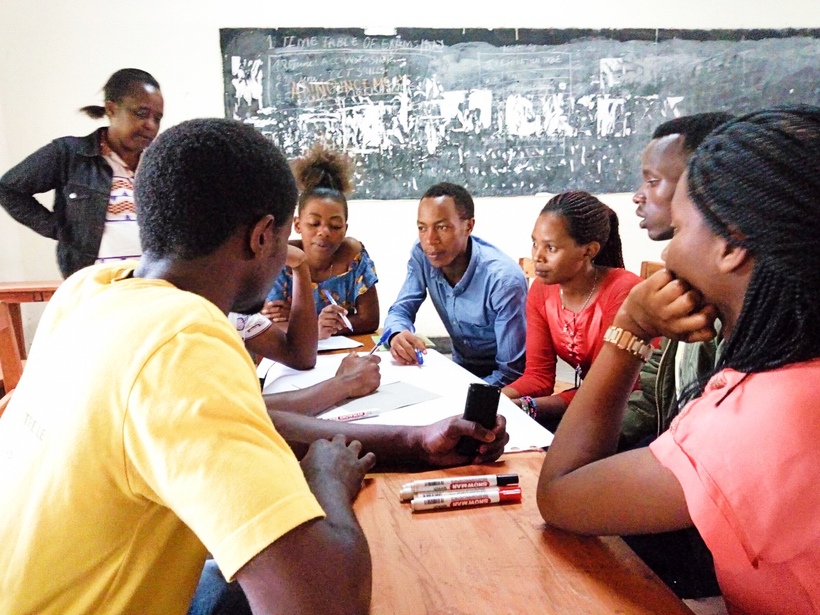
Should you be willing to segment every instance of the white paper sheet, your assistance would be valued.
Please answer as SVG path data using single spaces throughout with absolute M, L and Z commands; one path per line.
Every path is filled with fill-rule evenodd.
M 351 349 L 363 346 L 361 342 L 355 340 L 344 336 L 332 336 L 326 339 L 318 341 L 318 352 L 334 350 Z
M 382 412 L 386 412 L 428 401 L 439 397 L 439 395 L 405 382 L 397 381 L 388 383 L 382 382 L 377 390 L 373 393 L 364 397 L 349 399 L 335 406 L 332 410 L 341 409 L 348 413 L 368 409 L 376 409 Z
M 404 382 L 434 394 L 439 397 L 386 412 L 378 416 L 358 421 L 364 424 L 427 425 L 447 417 L 462 414 L 469 384 L 480 380 L 433 349 L 428 349 L 423 367 L 400 365 L 393 360 L 389 352 L 376 352 L 380 359 L 381 381 L 383 385 L 392 382 Z M 313 370 L 298 371 L 276 364 L 263 366 L 264 360 L 259 367 L 260 378 L 267 376 L 263 390 L 265 394 L 310 386 L 334 375 L 345 354 L 318 356 L 316 366 Z M 528 450 L 550 446 L 553 434 L 528 416 L 510 400 L 502 395 L 499 404 L 499 413 L 505 416 L 510 440 L 504 452 Z M 370 402 L 375 396 L 361 398 L 362 407 L 372 408 L 377 406 Z

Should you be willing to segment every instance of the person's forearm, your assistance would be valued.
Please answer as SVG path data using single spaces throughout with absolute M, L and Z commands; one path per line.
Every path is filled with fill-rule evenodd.
M 292 412 L 311 416 L 315 416 L 337 403 L 349 397 L 349 393 L 342 380 L 338 377 L 334 377 L 306 388 L 293 391 L 282 392 L 264 396 L 265 402 L 269 412 L 274 411 Z
M 640 358 L 607 342 L 593 364 L 583 384 L 564 415 L 557 429 L 544 461 L 539 478 L 536 499 L 541 516 L 548 523 L 567 529 L 576 527 L 566 524 L 566 512 L 564 504 L 568 498 L 577 497 L 577 492 L 573 490 L 573 485 L 577 485 L 577 469 L 616 453 L 627 399 L 641 365 Z M 575 510 L 571 516 L 578 516 Z
M 286 335 L 289 349 L 293 356 L 292 360 L 309 367 L 315 365 L 317 353 L 318 335 L 317 318 L 308 263 L 304 262 L 298 267 L 293 270 L 293 293 Z
M 538 397 L 534 399 L 536 406 L 536 415 L 537 419 L 544 419 L 560 417 L 565 413 L 567 406 L 563 398 L 558 395 L 549 395 L 551 396 Z
M 488 311 L 494 314 L 494 332 L 496 344 L 495 370 L 483 380 L 489 384 L 500 386 L 511 384 L 522 377 L 525 366 L 525 354 L 527 339 L 526 301 L 527 293 L 526 283 L 522 280 L 521 286 L 512 281 L 499 284 L 496 291 L 491 294 L 491 304 Z
M 315 602 L 305 609 L 305 614 L 346 615 L 353 613 L 364 615 L 370 612 L 372 589 L 372 562 L 366 537 L 352 512 L 352 508 L 346 507 L 344 518 L 318 497 L 327 515 L 326 519 L 316 522 L 316 529 L 323 535 L 325 548 L 312 562 L 310 574 L 321 580 L 318 584 L 332 589 L 325 592 L 325 600 L 320 600 L 315 586 L 311 593 Z M 285 609 L 270 612 L 285 613 L 293 612 Z
M 412 256 L 408 265 L 408 274 L 396 299 L 389 309 L 383 325 L 384 330 L 390 329 L 394 334 L 404 330 L 415 331 L 414 324 L 415 318 L 420 307 L 427 297 L 427 288 L 422 275 L 423 265 L 420 259 L 426 258 L 420 251 Z
M 406 330 L 414 334 L 415 330 L 414 324 L 415 312 L 410 315 L 409 311 L 405 310 L 404 306 L 396 307 L 395 304 L 389 308 L 387 316 L 383 325 L 383 330 L 391 330 L 392 336 Z
M 288 532 L 264 550 L 236 574 L 254 612 L 276 613 L 344 615 L 369 612 L 372 581 L 372 565 L 366 538 L 353 513 L 349 495 L 339 482 L 331 480 L 320 472 L 306 477 L 312 492 L 326 514 L 326 518 L 309 521 Z M 306 566 L 310 568 L 310 574 L 305 574 Z
M 348 315 L 352 328 L 353 334 L 362 334 L 374 332 L 378 328 L 380 317 L 378 298 L 375 284 L 355 300 L 355 313 Z
M 362 316 L 357 313 L 357 314 L 348 315 L 348 319 L 352 326 L 352 334 L 365 334 L 374 332 L 378 327 L 378 318 L 374 319 L 372 317 Z
M 338 480 L 331 480 L 323 471 L 307 477 L 310 489 L 325 512 L 326 518 L 317 522 L 313 530 L 319 532 L 326 548 L 315 562 L 314 574 L 332 583 L 333 604 L 317 604 L 314 612 L 331 613 L 369 613 L 372 581 L 372 563 L 366 537 L 354 513 L 346 490 Z
M 318 439 L 329 439 L 338 434 L 344 435 L 348 442 L 355 439 L 362 443 L 364 452 L 373 452 L 376 456 L 378 464 L 387 463 L 393 464 L 412 463 L 419 463 L 422 459 L 423 452 L 417 428 L 407 426 L 367 425 L 318 419 L 298 414 L 273 410 L 269 408 L 268 412 L 277 430 L 290 445 L 297 448 L 308 444 Z
M 63 171 L 72 163 L 56 144 L 52 142 L 39 149 L 5 173 L 0 179 L 0 203 L 14 219 L 30 228 L 39 234 L 52 239 L 58 239 L 57 215 L 39 202 L 33 195 L 44 193 L 59 188 L 63 183 Z
M 565 413 L 546 456 L 539 483 L 539 490 L 553 479 L 558 478 L 569 472 L 615 452 L 619 437 L 621 424 L 627 400 L 642 364 L 638 357 L 609 343 L 605 343 L 578 392 Z
M 55 224 L 56 218 L 52 212 L 39 203 L 36 198 L 30 195 L 20 193 L 7 186 L 0 184 L 0 204 L 12 218 L 41 235 L 51 239 L 57 239 L 57 232 Z
M 515 389 L 508 385 L 502 388 L 501 393 L 507 397 L 514 400 L 518 400 L 521 396 L 519 392 Z

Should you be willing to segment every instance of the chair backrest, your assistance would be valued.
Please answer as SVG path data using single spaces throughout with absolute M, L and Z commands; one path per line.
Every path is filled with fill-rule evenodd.
M 0 369 L 2 372 L 2 385 L 5 392 L 8 393 L 16 387 L 22 374 L 23 367 L 16 336 L 8 306 L 4 302 L 0 302 Z
M 519 257 L 519 263 L 527 279 L 528 285 L 536 278 L 534 262 L 531 258 L 527 257 Z
M 12 396 L 13 390 L 4 395 L 0 400 L 0 418 L 3 414 L 10 401 Z
M 665 267 L 664 262 L 648 261 L 644 261 L 641 263 L 640 278 L 646 279 Z

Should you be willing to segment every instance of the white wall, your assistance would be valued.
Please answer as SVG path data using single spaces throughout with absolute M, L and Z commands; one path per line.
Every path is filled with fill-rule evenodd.
M 355 0 L 344 2 L 265 2 L 201 0 L 144 0 L 135 3 L 118 0 L 77 0 L 69 3 L 50 0 L 0 0 L 0 174 L 50 139 L 69 134 L 86 135 L 98 125 L 75 111 L 81 106 L 100 103 L 102 85 L 113 71 L 130 65 L 150 71 L 161 83 L 166 105 L 165 128 L 192 117 L 223 116 L 219 27 L 404 27 L 651 28 L 803 28 L 820 26 L 820 3 L 801 0 L 723 0 L 694 0 L 672 3 L 655 0 L 590 0 L 578 3 L 517 1 L 474 3 L 417 0 L 408 4 Z M 415 234 L 416 201 L 355 201 L 350 208 L 350 234 L 364 241 L 380 272 L 379 294 L 384 315 L 404 278 L 406 259 Z M 515 258 L 528 254 L 531 227 L 547 196 L 477 200 L 476 234 L 498 245 Z M 37 236 L 0 211 L 0 281 L 58 279 L 53 242 Z M 662 246 L 649 242 L 637 228 L 629 195 L 602 195 L 620 215 L 627 267 L 636 271 L 641 260 L 658 260 Z M 431 307 L 420 314 L 419 329 L 432 336 L 444 332 Z M 36 305 L 24 308 L 26 331 L 29 341 L 41 310 Z

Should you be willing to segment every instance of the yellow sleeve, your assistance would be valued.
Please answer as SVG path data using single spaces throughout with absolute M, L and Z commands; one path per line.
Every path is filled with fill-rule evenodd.
M 268 417 L 253 366 L 239 338 L 226 321 L 200 324 L 188 327 L 163 344 L 145 363 L 128 398 L 123 437 L 127 479 L 134 494 L 170 508 L 198 536 L 228 578 L 269 544 L 304 522 L 325 515 L 305 481 L 299 463 Z

